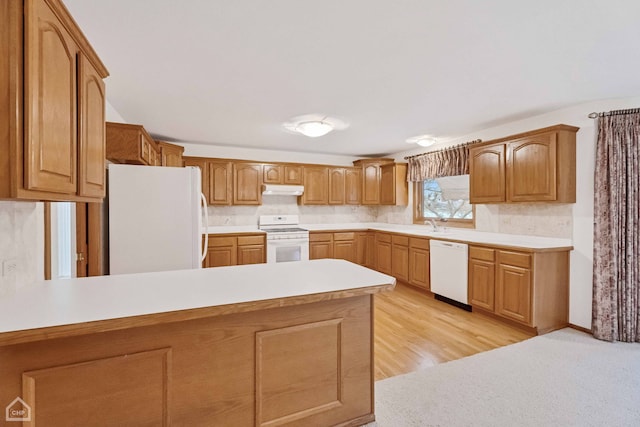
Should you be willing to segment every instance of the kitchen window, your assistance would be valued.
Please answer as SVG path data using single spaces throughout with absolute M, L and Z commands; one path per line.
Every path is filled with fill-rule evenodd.
M 446 221 L 449 226 L 474 228 L 474 207 L 469 201 L 469 175 L 460 175 L 419 181 L 414 183 L 414 204 L 415 208 L 414 223 L 421 223 L 433 219 L 437 222 Z

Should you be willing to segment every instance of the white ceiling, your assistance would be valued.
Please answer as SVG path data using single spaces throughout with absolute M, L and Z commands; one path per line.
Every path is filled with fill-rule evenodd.
M 111 72 L 106 88 L 109 102 L 128 122 L 142 124 L 153 134 L 178 141 L 360 156 L 394 153 L 410 149 L 404 139 L 419 134 L 430 134 L 438 138 L 452 138 L 521 118 L 583 102 L 640 95 L 640 0 L 548 0 L 526 1 L 500 0 L 267 0 L 63 0 Z M 349 122 L 348 128 L 315 139 L 284 132 L 280 125 L 291 117 L 320 112 Z

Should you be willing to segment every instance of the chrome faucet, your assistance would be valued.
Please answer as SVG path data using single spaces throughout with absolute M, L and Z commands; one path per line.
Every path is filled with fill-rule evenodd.
M 431 225 L 432 227 L 432 231 L 437 232 L 439 231 L 439 228 L 435 222 L 435 220 L 433 219 L 428 219 L 428 221 Z

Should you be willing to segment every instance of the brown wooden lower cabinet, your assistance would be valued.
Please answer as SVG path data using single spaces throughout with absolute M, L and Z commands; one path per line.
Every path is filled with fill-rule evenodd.
M 210 234 L 207 249 L 207 254 L 203 264 L 204 268 L 237 265 L 237 241 L 236 237 L 230 236 L 211 236 Z
M 310 243 L 309 244 L 309 258 L 314 259 L 333 258 L 333 233 L 310 233 L 309 236 Z
M 355 232 L 339 232 L 333 234 L 333 250 L 334 252 L 333 257 L 337 259 L 343 259 L 355 263 L 357 262 L 357 241 Z
M 391 275 L 397 279 L 405 282 L 409 282 L 409 239 L 407 236 L 393 235 L 392 240 Z
M 391 234 L 387 233 L 377 232 L 376 235 L 376 249 L 375 253 L 376 261 L 376 270 L 386 274 L 391 275 L 392 273 L 392 251 Z
M 266 309 L 253 309 L 245 305 L 234 312 L 232 306 L 216 311 L 216 307 L 192 310 L 189 316 L 177 312 L 95 322 L 83 332 L 59 330 L 48 340 L 44 331 L 38 340 L 13 344 L 0 343 L 0 401 L 4 407 L 19 396 L 31 407 L 31 425 L 64 426 L 76 425 L 195 426 L 362 425 L 373 421 L 373 362 L 372 317 L 373 295 L 350 292 L 351 297 L 337 296 L 326 301 L 297 298 L 296 302 L 278 301 Z
M 469 294 L 470 304 L 475 308 L 509 320 L 541 333 L 565 327 L 568 323 L 569 271 L 569 250 L 557 251 L 523 252 L 489 247 L 469 246 Z
M 238 236 L 237 239 L 238 244 L 237 251 L 237 265 L 257 264 L 266 262 L 266 249 L 265 234 L 260 235 L 246 236 Z
M 409 238 L 409 284 L 426 290 L 430 290 L 430 262 L 429 239 L 423 238 Z
M 495 257 L 496 249 L 469 246 L 469 301 L 470 305 L 491 311 L 495 310 Z
M 203 263 L 203 267 L 207 268 L 212 267 L 229 266 L 262 263 L 266 263 L 266 235 L 263 233 L 251 235 L 209 235 L 207 254 Z

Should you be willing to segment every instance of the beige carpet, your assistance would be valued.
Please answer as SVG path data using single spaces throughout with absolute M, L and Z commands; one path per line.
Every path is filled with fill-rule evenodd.
M 436 366 L 416 372 L 376 382 L 376 421 L 368 426 L 387 427 L 418 426 L 425 427 L 480 426 L 640 426 L 640 344 L 608 343 L 597 340 L 586 334 L 568 328 L 519 343 Z

